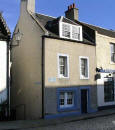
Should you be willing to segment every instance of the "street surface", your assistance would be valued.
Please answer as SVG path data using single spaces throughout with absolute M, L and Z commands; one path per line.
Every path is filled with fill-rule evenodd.
M 115 115 L 108 115 L 110 116 L 100 117 L 99 117 L 91 119 L 84 120 L 71 122 L 66 123 L 62 124 L 53 125 L 35 128 L 23 129 L 24 130 L 115 130 Z

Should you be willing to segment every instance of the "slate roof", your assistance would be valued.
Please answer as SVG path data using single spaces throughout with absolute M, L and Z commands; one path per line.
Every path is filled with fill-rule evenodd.
M 104 35 L 115 38 L 115 31 L 111 30 L 109 30 L 99 27 L 85 23 L 81 22 L 82 24 L 91 28 L 96 31 L 100 34 Z
M 64 17 L 63 17 L 62 21 L 68 23 L 76 25 L 82 25 L 83 29 L 83 42 L 87 44 L 87 43 L 92 45 L 93 44 L 94 46 L 95 42 L 95 31 L 96 31 L 100 34 L 105 35 L 110 37 L 114 37 L 115 39 L 115 32 L 111 30 L 103 29 L 103 28 L 92 25 L 78 21 L 77 20 L 73 21 Z M 59 38 L 59 26 L 58 24 L 61 17 L 56 18 L 54 17 L 49 16 L 41 14 L 36 13 L 34 14 L 36 19 L 42 24 L 44 28 L 48 31 L 49 35 L 54 37 Z
M 59 24 L 58 26 L 59 20 L 62 18 L 60 17 L 57 18 L 45 15 L 36 13 L 35 16 L 36 19 L 43 25 L 46 30 L 47 28 L 47 30 L 49 33 L 50 37 L 60 38 L 59 35 Z M 70 20 L 71 19 L 68 19 L 64 17 L 63 17 L 62 21 L 68 23 L 76 25 L 77 25 L 79 24 L 75 22 Z M 90 45 L 94 45 L 95 43 L 85 38 L 83 39 L 83 43 L 90 44 Z
M 41 22 L 44 27 L 46 25 L 48 21 L 52 21 L 56 19 L 56 18 L 45 15 L 40 14 L 36 13 L 36 15 L 35 13 L 36 17 L 39 21 L 40 22 Z
M 5 38 L 9 39 L 11 34 L 9 29 L 1 13 L 0 14 L 0 37 L 2 38 L 4 38 L 7 39 Z

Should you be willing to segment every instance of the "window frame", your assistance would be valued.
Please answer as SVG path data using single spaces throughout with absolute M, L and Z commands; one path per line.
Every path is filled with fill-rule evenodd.
M 57 61 L 58 65 L 57 63 L 58 69 L 58 78 L 62 79 L 63 78 L 67 78 L 68 80 L 69 76 L 69 55 L 65 54 L 58 53 L 58 54 L 57 58 L 58 57 Z M 60 74 L 60 64 L 59 57 L 66 57 L 67 59 L 67 63 L 66 68 L 67 66 L 66 70 L 67 68 L 67 76 L 62 76 L 64 75 Z
M 59 112 L 62 111 L 67 111 L 76 110 L 77 108 L 77 88 L 73 88 L 67 87 L 69 88 L 57 88 L 57 109 Z M 63 107 L 60 106 L 60 93 L 62 92 L 66 93 L 69 92 L 73 92 L 74 95 L 73 100 L 74 103 L 71 105 L 66 105 Z
M 75 106 L 74 105 L 74 92 L 72 91 L 67 91 L 62 93 L 64 93 L 64 105 L 62 105 L 58 104 L 60 105 L 60 108 L 67 108 Z M 73 96 L 72 100 L 72 104 L 69 104 L 67 103 L 68 95 L 69 92 L 72 92 L 73 93 L 72 97 Z M 59 97 L 59 102 L 60 104 L 60 95 Z M 61 91 L 60 94 L 61 96 Z
M 113 53 L 114 55 L 115 53 L 115 52 L 111 52 L 111 46 L 113 45 L 115 48 L 115 43 L 110 43 L 110 63 L 115 64 L 115 61 L 112 61 L 111 57 Z
M 60 34 L 59 32 L 61 38 L 64 38 L 78 41 L 83 41 L 82 27 L 83 26 L 77 25 L 73 25 L 68 23 L 62 22 L 60 22 L 59 25 L 60 27 L 59 28 L 60 32 L 59 30 Z M 63 36 L 63 32 L 62 25 L 64 24 L 70 26 L 70 38 L 68 37 Z M 78 28 L 79 28 L 80 32 L 80 39 L 73 38 L 72 35 L 72 31 L 73 33 L 72 29 L 73 27 Z
M 112 81 L 106 80 L 108 81 L 104 81 L 104 101 L 105 103 L 114 102 L 115 100 L 115 90 L 114 79 L 115 78 L 111 77 Z M 107 90 L 109 89 L 109 90 L 113 89 L 113 94 L 111 93 L 108 92 L 111 92 Z M 112 98 L 113 95 L 113 99 L 108 99 L 109 95 L 110 94 Z M 114 83 L 110 85 L 114 85 L 113 86 L 109 86 L 111 81 L 111 83 L 113 82 Z M 105 85 L 108 83 L 109 83 L 109 85 Z M 107 96 L 106 94 L 107 92 Z
M 89 79 L 89 57 L 83 56 L 79 56 L 79 64 L 80 70 L 79 68 L 80 74 L 80 79 Z M 81 68 L 81 59 L 86 59 L 87 61 L 87 70 L 88 68 L 87 73 L 87 77 L 85 77 L 82 75 Z

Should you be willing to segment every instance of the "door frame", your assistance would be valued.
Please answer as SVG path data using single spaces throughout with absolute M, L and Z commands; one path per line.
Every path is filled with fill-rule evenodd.
M 81 108 L 81 113 L 84 114 L 88 113 L 88 90 L 86 89 L 81 89 Z M 82 97 L 84 97 L 85 96 L 85 99 L 83 98 Z M 85 102 L 85 106 L 83 105 Z M 84 107 L 86 108 L 83 108 Z M 85 94 L 85 95 L 84 95 L 84 94 Z
M 87 113 L 90 113 L 90 87 L 80 87 L 80 113 L 82 114 L 81 101 L 81 91 L 83 90 L 87 90 Z

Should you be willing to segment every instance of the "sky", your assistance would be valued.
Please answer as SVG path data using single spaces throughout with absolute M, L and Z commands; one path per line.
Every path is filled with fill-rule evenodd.
M 73 4 L 71 3 L 76 3 L 76 6 L 79 10 L 79 20 L 86 23 L 91 24 L 102 27 L 108 29 L 110 29 L 115 30 L 115 13 L 114 15 L 115 9 L 115 0 L 36 0 L 36 12 L 51 16 L 56 17 L 60 16 L 64 16 L 65 15 L 64 13 L 67 9 L 68 5 Z M 14 29 L 19 17 L 20 7 L 20 0 L 0 0 L 0 11 L 3 12 L 3 15 L 6 21 L 8 26 L 9 26 L 11 32 L 13 32 Z

